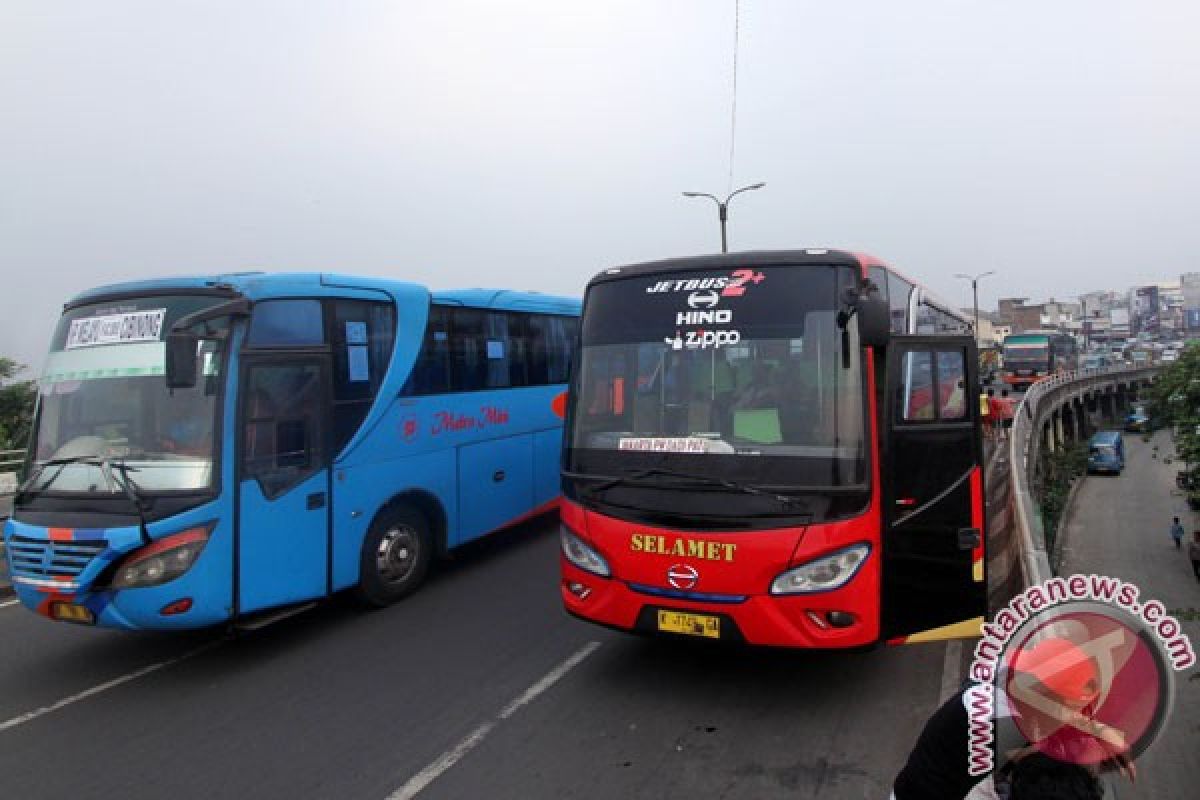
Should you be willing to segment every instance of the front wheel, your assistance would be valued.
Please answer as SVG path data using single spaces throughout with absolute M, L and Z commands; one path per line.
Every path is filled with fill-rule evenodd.
M 411 508 L 402 506 L 386 510 L 373 523 L 363 542 L 360 567 L 360 579 L 355 591 L 360 599 L 371 606 L 384 607 L 414 592 L 424 580 L 433 556 L 432 540 L 427 520 L 421 513 Z

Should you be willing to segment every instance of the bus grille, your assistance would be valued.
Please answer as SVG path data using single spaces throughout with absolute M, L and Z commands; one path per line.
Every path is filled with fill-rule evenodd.
M 104 541 L 70 542 L 49 541 L 14 535 L 10 540 L 8 548 L 14 581 L 38 585 L 52 585 L 56 580 L 63 589 L 77 588 L 71 579 L 78 577 L 95 557 L 106 549 L 107 545 Z

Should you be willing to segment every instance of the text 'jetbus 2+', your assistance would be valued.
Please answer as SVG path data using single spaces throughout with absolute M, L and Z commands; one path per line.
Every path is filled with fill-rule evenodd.
M 571 386 L 565 442 L 562 518 L 561 596 L 569 613 L 613 628 L 791 647 L 833 648 L 976 635 L 985 609 L 984 504 L 976 354 L 967 319 L 874 258 L 823 249 L 696 257 L 609 269 L 591 280 L 584 301 L 580 357 Z
M 431 292 L 420 286 L 384 280 L 324 274 L 239 274 L 212 278 L 164 280 L 105 287 L 86 292 L 65 305 L 41 380 L 28 477 L 4 531 L 13 582 L 23 605 L 53 619 L 123 628 L 183 628 L 257 619 L 270 609 L 300 604 L 352 586 L 371 604 L 384 605 L 416 589 L 433 558 L 446 550 L 558 505 L 563 396 L 578 327 L 579 301 L 496 289 Z

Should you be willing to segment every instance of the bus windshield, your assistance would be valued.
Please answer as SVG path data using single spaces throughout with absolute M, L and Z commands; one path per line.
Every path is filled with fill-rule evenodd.
M 700 271 L 664 277 L 660 274 L 597 284 L 589 291 L 566 466 L 573 472 L 619 476 L 634 470 L 666 466 L 693 474 L 755 484 L 794 488 L 861 487 L 866 481 L 863 369 L 854 317 L 839 326 L 839 292 L 858 283 L 852 269 L 832 267 L 770 267 L 752 271 Z
M 143 298 L 78 307 L 68 311 L 58 325 L 39 385 L 40 397 L 31 450 L 33 457 L 31 490 L 120 494 L 125 479 L 141 491 L 200 490 L 212 487 L 218 397 L 222 375 L 223 338 L 202 339 L 197 384 L 189 389 L 167 389 L 164 377 L 164 336 L 174 320 L 219 301 L 209 296 Z M 114 477 L 112 464 L 118 464 L 120 474 Z
M 1041 342 L 1006 343 L 1004 349 L 1004 359 L 1006 364 L 1023 363 L 1045 364 L 1048 358 L 1049 349 L 1047 343 L 1043 341 Z

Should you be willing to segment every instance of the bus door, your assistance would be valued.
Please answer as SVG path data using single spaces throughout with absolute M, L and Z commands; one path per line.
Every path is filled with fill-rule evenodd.
M 238 613 L 245 613 L 326 595 L 328 582 L 330 506 L 328 435 L 330 380 L 329 356 L 320 354 L 272 355 L 244 355 L 241 376 L 238 489 Z
M 894 336 L 888 346 L 885 413 L 881 415 L 884 520 L 882 624 L 885 639 L 910 641 L 976 635 L 986 609 L 983 540 L 984 535 L 982 465 L 976 345 L 969 336 Z

